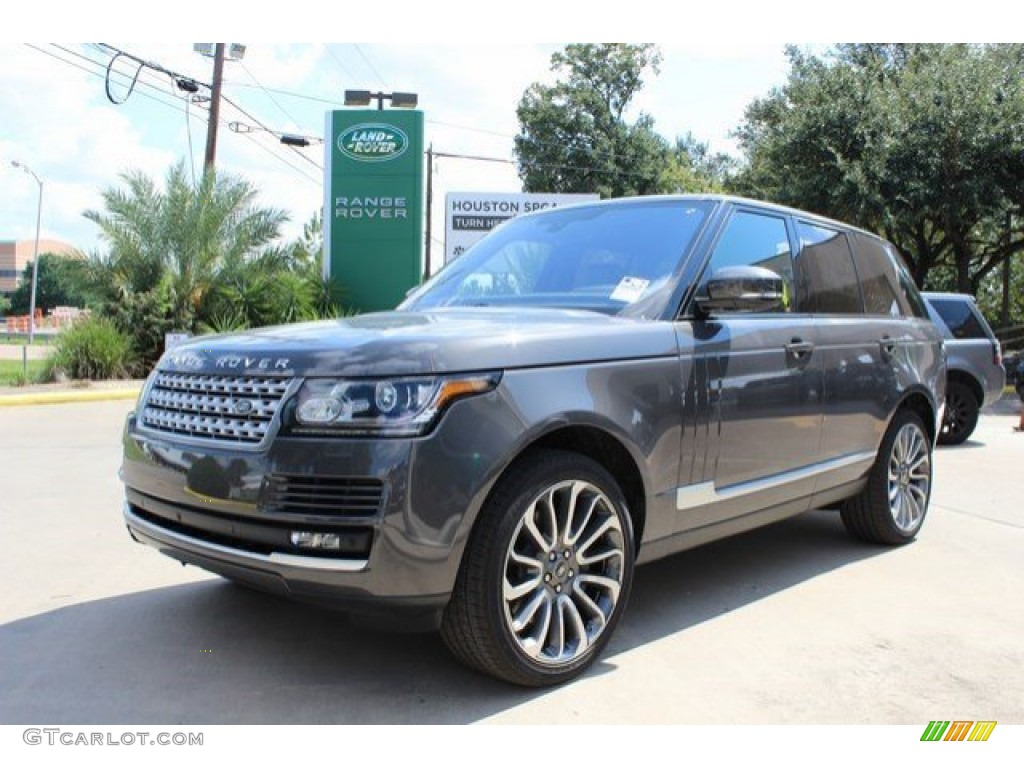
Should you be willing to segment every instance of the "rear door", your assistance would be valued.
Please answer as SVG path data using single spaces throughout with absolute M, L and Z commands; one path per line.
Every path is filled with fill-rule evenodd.
M 816 315 L 825 377 L 822 459 L 842 465 L 834 476 L 825 479 L 824 485 L 836 485 L 855 478 L 872 460 L 899 398 L 917 379 L 916 371 L 921 370 L 922 336 L 915 332 L 914 319 L 924 312 L 918 294 L 909 288 L 885 242 L 857 231 L 847 232 L 818 222 L 797 221 L 797 230 L 801 243 L 796 265 L 806 310 Z

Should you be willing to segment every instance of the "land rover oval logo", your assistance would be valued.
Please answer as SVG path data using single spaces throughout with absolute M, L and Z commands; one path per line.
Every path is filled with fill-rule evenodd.
M 360 162 L 381 162 L 394 159 L 402 155 L 407 150 L 409 142 L 406 134 L 396 127 L 379 123 L 366 123 L 352 126 L 340 134 L 337 140 L 338 149 L 347 157 Z
M 233 407 L 233 411 L 236 415 L 243 416 L 250 414 L 253 410 L 253 405 L 251 401 L 247 400 L 237 400 Z

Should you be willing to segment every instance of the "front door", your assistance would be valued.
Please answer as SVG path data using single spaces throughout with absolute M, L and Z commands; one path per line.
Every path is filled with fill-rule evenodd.
M 793 272 L 788 222 L 784 216 L 739 208 L 733 211 L 715 245 L 697 292 L 699 296 L 711 274 L 724 267 L 747 265 L 769 269 L 783 278 L 786 288 L 782 302 L 771 311 L 754 313 L 722 312 L 708 319 L 686 318 L 676 323 L 680 349 L 693 349 L 693 360 L 683 364 L 686 383 L 683 410 L 684 424 L 679 487 L 677 494 L 677 530 L 691 530 L 783 504 L 791 514 L 794 503 L 809 502 L 814 488 L 814 470 L 821 437 L 823 376 L 813 317 L 793 311 Z

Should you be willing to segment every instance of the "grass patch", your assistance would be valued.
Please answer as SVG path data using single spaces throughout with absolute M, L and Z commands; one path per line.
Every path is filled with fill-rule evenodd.
M 22 386 L 27 384 L 38 383 L 47 379 L 49 374 L 47 360 L 33 360 L 29 359 L 27 368 L 28 374 L 26 379 L 22 360 L 0 360 L 0 386 Z

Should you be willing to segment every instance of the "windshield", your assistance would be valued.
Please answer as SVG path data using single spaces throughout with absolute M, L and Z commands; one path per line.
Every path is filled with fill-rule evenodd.
M 504 223 L 416 291 L 400 308 L 420 310 L 446 306 L 538 306 L 586 309 L 616 314 L 641 306 L 649 306 L 672 291 L 673 276 L 714 203 L 706 201 L 676 200 L 650 200 L 624 204 L 577 206 L 514 219 Z

